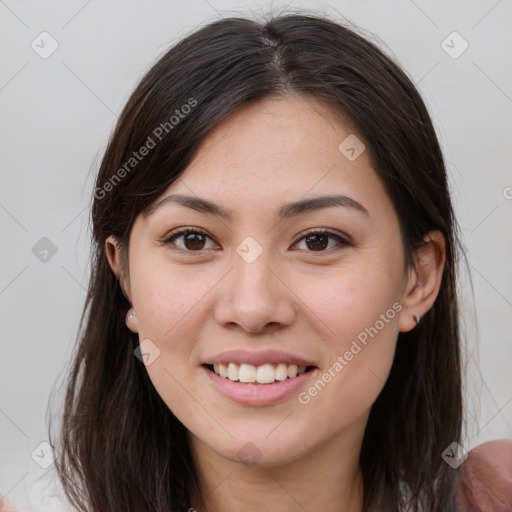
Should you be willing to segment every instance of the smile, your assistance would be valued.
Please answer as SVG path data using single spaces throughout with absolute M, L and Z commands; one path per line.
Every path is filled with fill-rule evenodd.
M 295 378 L 306 372 L 310 367 L 282 363 L 275 365 L 276 364 L 267 363 L 257 366 L 250 364 L 239 364 L 232 362 L 227 364 L 217 363 L 206 366 L 219 376 L 230 380 L 234 382 L 247 383 L 271 384 L 277 381 L 282 381 Z
M 276 404 L 292 398 L 309 380 L 314 378 L 319 370 L 315 360 L 311 356 L 303 357 L 294 353 L 273 350 L 253 351 L 242 349 L 234 349 L 206 356 L 201 363 L 203 374 L 214 389 L 229 400 L 245 406 L 266 406 Z

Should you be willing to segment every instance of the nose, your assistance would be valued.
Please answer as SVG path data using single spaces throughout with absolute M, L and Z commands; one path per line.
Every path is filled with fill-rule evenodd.
M 233 262 L 234 267 L 228 275 L 219 291 L 219 295 L 215 309 L 215 318 L 218 324 L 230 328 L 239 328 L 250 333 L 270 333 L 276 330 L 290 325 L 294 322 L 298 307 L 296 303 L 298 299 L 285 281 L 284 276 L 280 276 L 278 270 L 270 268 L 267 259 L 261 256 L 255 261 L 248 263 L 236 255 Z

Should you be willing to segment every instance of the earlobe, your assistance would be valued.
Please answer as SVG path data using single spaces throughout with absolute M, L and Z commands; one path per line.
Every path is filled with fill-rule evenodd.
M 132 332 L 137 333 L 138 333 L 138 320 L 135 312 L 133 308 L 130 308 L 127 313 L 126 316 L 125 321 L 127 326 Z
M 442 231 L 436 230 L 428 233 L 424 239 L 424 244 L 416 251 L 414 269 L 410 270 L 405 290 L 405 295 L 402 301 L 403 308 L 400 314 L 399 327 L 400 332 L 408 332 L 421 322 L 422 317 L 431 309 L 438 295 L 441 284 L 446 257 L 445 240 Z

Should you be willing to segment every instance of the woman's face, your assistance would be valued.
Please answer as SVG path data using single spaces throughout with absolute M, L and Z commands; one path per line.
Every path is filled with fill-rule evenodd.
M 195 447 L 202 447 L 234 461 L 274 465 L 294 461 L 320 447 L 343 439 L 360 440 L 372 405 L 388 377 L 399 331 L 413 328 L 412 313 L 401 303 L 411 288 L 411 274 L 404 269 L 403 249 L 397 215 L 356 131 L 323 101 L 295 95 L 248 104 L 216 128 L 202 145 L 195 159 L 155 204 L 152 213 L 136 218 L 129 241 L 129 279 L 125 284 L 136 316 L 127 321 L 131 329 L 138 332 L 149 376 L 161 398 L 190 432 Z

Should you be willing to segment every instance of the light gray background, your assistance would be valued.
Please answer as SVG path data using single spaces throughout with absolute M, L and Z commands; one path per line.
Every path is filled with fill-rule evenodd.
M 70 357 L 85 295 L 89 250 L 88 210 L 94 174 L 118 114 L 143 73 L 170 45 L 202 23 L 240 12 L 265 12 L 272 3 L 219 0 L 159 1 L 78 0 L 55 2 L 0 0 L 0 46 L 3 50 L 0 71 L 1 168 L 0 215 L 1 236 L 0 309 L 2 331 L 0 369 L 0 491 L 23 510 L 36 510 L 38 498 L 31 496 L 31 482 L 45 472 L 30 456 L 37 447 L 43 460 L 52 454 L 39 444 L 47 440 L 46 405 Z M 474 303 L 467 273 L 460 273 L 464 296 L 468 379 L 469 419 L 465 449 L 490 439 L 512 437 L 512 269 L 512 190 L 511 151 L 512 75 L 509 64 L 512 51 L 512 2 L 505 0 L 458 1 L 392 0 L 349 0 L 326 2 L 289 2 L 289 6 L 311 8 L 344 17 L 376 35 L 385 50 L 395 55 L 424 95 L 437 128 L 449 169 L 452 191 L 470 264 L 474 295 Z M 41 58 L 30 46 L 43 30 L 49 32 L 60 46 L 48 59 Z M 442 42 L 456 30 L 470 46 L 459 58 L 453 58 L 442 48 Z M 42 237 L 50 238 L 58 252 L 44 263 L 31 250 Z M 462 40 L 448 38 L 452 53 L 461 49 Z M 287 3 L 273 2 L 275 8 Z

